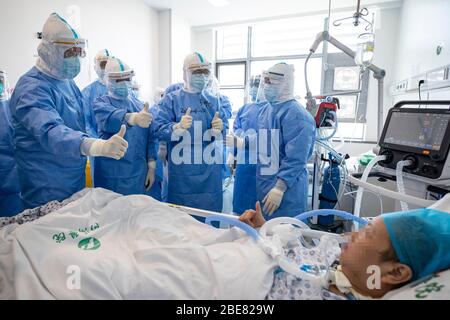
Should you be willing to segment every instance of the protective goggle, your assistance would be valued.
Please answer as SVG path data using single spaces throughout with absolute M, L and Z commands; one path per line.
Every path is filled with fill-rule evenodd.
M 64 51 L 64 58 L 68 58 L 77 57 L 84 58 L 86 55 L 86 53 L 83 48 L 79 47 L 72 47 Z
M 74 46 L 78 47 L 85 48 L 86 44 L 86 40 L 85 39 L 75 38 L 62 38 L 51 42 L 56 45 L 70 46 Z
M 284 75 L 279 73 L 269 72 L 263 72 L 263 79 L 265 84 L 280 84 L 284 79 Z
M 126 78 L 124 79 L 113 79 L 112 81 L 116 83 L 127 82 L 129 82 L 131 85 L 132 79 L 130 78 Z
M 122 77 L 114 77 L 109 75 L 108 78 L 109 82 L 114 83 L 112 84 L 124 83 L 124 82 L 130 85 L 131 86 L 133 76 L 134 76 L 134 74 L 132 75 L 128 74 L 128 76 Z
M 108 61 L 106 60 L 100 60 L 102 61 L 98 61 L 100 62 L 98 63 L 101 69 L 104 70 Z
M 209 69 L 196 69 L 191 71 L 191 73 L 194 75 L 202 75 L 209 76 L 211 73 Z

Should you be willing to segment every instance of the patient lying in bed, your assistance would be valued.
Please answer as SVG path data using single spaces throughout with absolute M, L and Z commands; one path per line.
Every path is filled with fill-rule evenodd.
M 381 298 L 391 291 L 401 287 L 406 284 L 440 271 L 450 268 L 450 213 L 429 209 L 412 210 L 414 211 L 387 214 L 377 218 L 365 228 L 351 234 L 351 241 L 342 247 L 341 253 L 337 257 L 340 263 L 335 266 L 331 266 L 329 280 L 327 288 L 282 272 L 277 273 L 271 290 L 267 298 L 272 299 L 362 299 Z M 247 210 L 239 219 L 255 228 L 261 227 L 265 222 L 258 202 L 255 210 Z M 301 256 L 292 258 L 315 260 L 312 256 L 317 252 L 305 250 L 298 250 L 294 253 Z M 321 264 L 320 258 L 316 257 L 317 264 Z
M 353 241 L 341 251 L 338 245 L 325 251 L 327 260 L 340 259 L 340 264 L 332 274 L 328 288 L 316 287 L 311 283 L 277 271 L 277 263 L 238 228 L 216 229 L 199 222 L 184 212 L 145 196 L 124 196 L 102 189 L 90 189 L 77 194 L 65 203 L 52 203 L 33 211 L 27 211 L 9 220 L 0 223 L 0 258 L 0 299 L 242 299 L 327 299 L 377 297 L 415 279 L 450 266 L 449 215 L 434 211 L 414 214 L 386 215 L 358 233 L 353 234 Z M 324 258 L 318 251 L 299 249 L 290 253 L 293 259 L 299 256 L 313 264 Z M 380 289 L 369 289 L 366 284 L 371 274 L 367 274 L 367 268 L 374 265 L 380 267 Z M 259 210 L 245 212 L 240 219 L 255 227 L 259 227 L 265 223 Z

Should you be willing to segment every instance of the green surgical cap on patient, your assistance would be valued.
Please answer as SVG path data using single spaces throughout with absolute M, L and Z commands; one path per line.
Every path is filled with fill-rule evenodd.
M 450 268 L 450 213 L 429 209 L 419 209 L 404 212 L 400 212 L 383 215 L 383 219 L 385 224 L 393 247 L 400 262 L 411 267 L 413 274 L 413 281 L 440 271 Z

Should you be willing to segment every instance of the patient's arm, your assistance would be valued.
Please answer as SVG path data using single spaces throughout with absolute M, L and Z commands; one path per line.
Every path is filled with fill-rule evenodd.
M 263 216 L 261 208 L 259 201 L 258 201 L 255 206 L 255 210 L 248 210 L 243 213 L 239 218 L 239 220 L 249 225 L 254 228 L 260 228 L 266 221 Z

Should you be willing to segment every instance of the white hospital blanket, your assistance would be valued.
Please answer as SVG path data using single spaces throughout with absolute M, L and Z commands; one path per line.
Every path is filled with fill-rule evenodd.
M 0 229 L 0 299 L 208 299 L 264 299 L 271 288 L 275 264 L 251 240 L 236 229 L 226 230 L 215 229 L 199 222 L 188 215 L 145 196 L 124 196 L 102 189 L 93 189 L 80 199 L 36 221 L 19 226 L 11 225 Z M 80 290 L 76 288 L 80 278 Z

